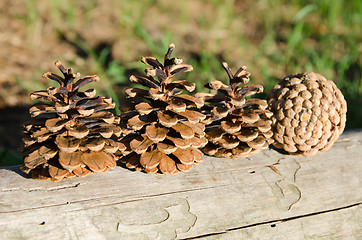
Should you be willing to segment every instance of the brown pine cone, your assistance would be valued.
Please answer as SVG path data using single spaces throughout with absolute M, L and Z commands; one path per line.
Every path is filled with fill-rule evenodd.
M 53 181 L 59 181 L 65 178 L 70 178 L 76 176 L 85 176 L 93 172 L 105 172 L 110 168 L 116 167 L 116 158 L 114 154 L 118 149 L 118 143 L 111 139 L 112 135 L 120 136 L 121 132 L 120 128 L 114 124 L 119 123 L 119 117 L 115 117 L 111 112 L 100 110 L 109 109 L 113 109 L 115 105 L 110 98 L 101 97 L 96 95 L 96 90 L 90 89 L 83 92 L 78 90 L 83 86 L 90 82 L 99 81 L 99 77 L 94 75 L 84 77 L 75 82 L 75 79 L 79 77 L 79 74 L 73 74 L 71 69 L 67 69 L 57 60 L 56 65 L 64 76 L 64 78 L 49 72 L 44 74 L 43 77 L 56 81 L 60 86 L 56 88 L 50 87 L 44 91 L 38 91 L 31 94 L 33 100 L 38 99 L 40 102 L 33 105 L 29 111 L 32 118 L 23 125 L 24 132 L 25 136 L 23 140 L 24 144 L 23 152 L 25 156 L 24 159 L 24 164 L 21 168 L 24 172 L 32 174 L 33 178 L 38 178 L 42 180 L 50 179 Z
M 146 75 L 137 76 L 131 75 L 130 81 L 141 84 L 145 88 L 130 88 L 126 90 L 127 97 L 120 107 L 121 113 L 121 125 L 122 131 L 125 135 L 120 141 L 121 148 L 118 154 L 123 155 L 120 160 L 129 168 L 154 173 L 175 174 L 181 171 L 186 171 L 190 170 L 193 164 L 197 164 L 203 160 L 203 154 L 198 148 L 204 146 L 207 142 L 204 131 L 204 125 L 199 122 L 206 117 L 196 109 L 203 106 L 203 101 L 191 95 L 182 94 L 182 90 L 190 92 L 195 89 L 195 84 L 182 80 L 175 81 L 173 78 L 176 74 L 191 71 L 192 65 L 181 64 L 182 60 L 178 58 L 171 58 L 171 54 L 174 48 L 174 44 L 170 44 L 164 59 L 164 64 L 161 64 L 155 57 L 142 57 L 141 61 L 149 66 L 146 70 Z
M 221 63 L 229 76 L 230 85 L 226 85 L 220 81 L 214 80 L 205 86 L 217 92 L 215 93 L 198 93 L 196 96 L 205 101 L 202 113 L 208 116 L 203 122 L 206 126 L 206 136 L 209 142 L 203 149 L 204 153 L 212 156 L 237 159 L 252 154 L 256 153 L 263 149 L 267 148 L 272 141 L 271 120 L 269 119 L 272 114 L 267 108 L 267 101 L 254 98 L 245 99 L 247 97 L 263 91 L 262 85 L 249 85 L 240 87 L 241 84 L 245 84 L 249 82 L 250 73 L 245 71 L 246 67 L 242 67 L 233 75 L 226 62 Z
M 344 130 L 346 120 L 347 104 L 342 94 L 333 81 L 328 80 L 319 74 L 311 72 L 307 72 L 288 76 L 283 79 L 274 87 L 269 95 L 269 107 L 273 114 L 274 147 L 282 149 L 292 154 L 311 156 L 320 151 L 325 151 L 330 148 Z

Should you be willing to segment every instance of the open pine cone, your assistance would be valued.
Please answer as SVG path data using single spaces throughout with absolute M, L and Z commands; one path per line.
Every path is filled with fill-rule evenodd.
M 217 92 L 215 93 L 197 93 L 196 96 L 205 101 L 203 112 L 207 117 L 203 122 L 206 126 L 206 136 L 209 142 L 203 149 L 204 153 L 212 156 L 237 159 L 257 152 L 268 147 L 272 140 L 271 122 L 270 118 L 272 114 L 267 108 L 267 101 L 255 98 L 245 99 L 247 97 L 263 91 L 262 85 L 249 85 L 240 87 L 241 84 L 246 84 L 249 80 L 250 73 L 245 71 L 246 67 L 242 67 L 233 75 L 227 63 L 223 62 L 222 64 L 228 75 L 230 81 L 230 85 L 226 85 L 220 81 L 214 80 L 205 86 Z
M 83 92 L 79 91 L 80 88 L 90 82 L 99 81 L 98 76 L 86 76 L 74 82 L 79 76 L 79 74 L 73 74 L 71 69 L 66 69 L 58 60 L 55 64 L 63 74 L 64 78 L 49 72 L 44 74 L 43 77 L 53 80 L 59 83 L 60 87 L 50 87 L 45 91 L 38 91 L 31 94 L 33 100 L 38 99 L 41 101 L 33 105 L 29 111 L 32 118 L 23 125 L 25 136 L 23 140 L 24 144 L 24 165 L 20 168 L 27 173 L 31 172 L 34 178 L 39 178 L 43 180 L 49 179 L 56 181 L 76 176 L 85 176 L 93 172 L 105 172 L 110 168 L 116 167 L 116 158 L 114 154 L 118 149 L 118 143 L 111 139 L 112 135 L 120 136 L 121 132 L 119 127 L 114 124 L 119 124 L 119 117 L 115 117 L 111 112 L 101 110 L 115 108 L 111 98 L 107 98 L 96 95 L 96 90 L 90 89 Z
M 195 89 L 195 84 L 182 80 L 174 81 L 173 77 L 177 74 L 193 70 L 191 65 L 181 64 L 182 60 L 178 58 L 171 58 L 171 54 L 174 48 L 174 44 L 170 44 L 164 59 L 164 64 L 161 64 L 155 57 L 142 57 L 141 61 L 151 67 L 145 69 L 146 75 L 138 76 L 132 75 L 129 80 L 138 83 L 148 89 L 130 88 L 126 90 L 127 97 L 125 102 L 120 106 L 121 113 L 121 125 L 122 131 L 126 136 L 119 141 L 121 146 L 120 151 L 123 156 L 120 160 L 129 168 L 154 173 L 174 174 L 191 169 L 193 164 L 197 164 L 203 160 L 203 154 L 198 148 L 204 146 L 207 142 L 204 131 L 204 125 L 199 122 L 206 117 L 195 109 L 203 106 L 203 101 L 191 95 L 182 94 L 182 89 L 190 92 Z
M 273 120 L 274 142 L 275 147 L 297 155 L 311 156 L 320 151 L 325 151 L 330 148 L 344 130 L 346 120 L 347 104 L 341 92 L 332 81 L 328 80 L 319 74 L 311 72 L 307 72 L 288 76 L 281 80 L 270 92 L 268 101 L 270 109 L 274 114 L 272 120 Z

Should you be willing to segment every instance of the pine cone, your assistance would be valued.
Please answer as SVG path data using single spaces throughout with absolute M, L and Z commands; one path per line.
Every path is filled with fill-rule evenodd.
M 96 95 L 96 90 L 90 89 L 82 92 L 78 89 L 90 82 L 99 81 L 99 77 L 94 75 L 84 77 L 75 82 L 75 79 L 79 77 L 79 74 L 73 74 L 71 69 L 66 69 L 58 60 L 55 64 L 63 74 L 64 78 L 49 72 L 44 74 L 43 77 L 53 80 L 59 83 L 60 87 L 50 87 L 45 91 L 36 91 L 30 95 L 33 100 L 38 99 L 41 101 L 33 105 L 29 111 L 32 118 L 23 125 L 25 136 L 23 140 L 24 144 L 24 165 L 20 168 L 27 173 L 31 172 L 33 177 L 44 180 L 49 179 L 53 181 L 59 181 L 65 178 L 70 178 L 76 176 L 85 176 L 93 172 L 105 172 L 110 168 L 114 168 L 116 164 L 114 153 L 118 150 L 118 146 L 117 142 L 111 139 L 112 135 L 120 136 L 121 132 L 119 127 L 114 124 L 119 123 L 119 118 L 107 111 L 99 111 L 106 109 L 113 109 L 115 105 L 110 98 L 101 97 Z
M 212 156 L 237 159 L 257 152 L 268 147 L 272 140 L 271 122 L 270 118 L 272 114 L 267 108 L 267 104 L 266 100 L 256 99 L 257 98 L 245 99 L 247 97 L 263 91 L 262 85 L 251 85 L 239 87 L 241 84 L 245 84 L 249 82 L 250 73 L 245 71 L 246 67 L 242 67 L 233 75 L 227 63 L 223 62 L 222 64 L 228 75 L 230 81 L 230 85 L 226 85 L 220 81 L 216 80 L 205 86 L 217 92 L 215 93 L 198 93 L 196 96 L 204 100 L 205 104 L 202 112 L 208 116 L 203 122 L 206 126 L 206 136 L 209 142 L 203 149 L 204 153 Z
M 307 156 L 311 156 L 320 151 L 325 151 L 330 148 L 344 130 L 346 119 L 347 104 L 342 94 L 333 82 L 328 80 L 319 74 L 306 72 L 285 77 L 274 87 L 269 95 L 268 103 L 271 110 L 274 114 L 272 120 L 273 120 L 274 144 L 276 148 L 283 149 L 288 152 L 294 154 Z
M 121 150 L 123 156 L 120 160 L 129 168 L 139 170 L 143 170 L 149 173 L 154 173 L 175 174 L 181 171 L 186 171 L 190 170 L 193 164 L 197 164 L 203 160 L 203 154 L 198 148 L 204 146 L 207 142 L 204 131 L 204 125 L 199 122 L 206 117 L 195 109 L 203 107 L 203 101 L 191 95 L 182 94 L 182 89 L 190 92 L 195 89 L 195 84 L 182 80 L 174 81 L 173 78 L 176 74 L 191 71 L 192 65 L 181 64 L 182 60 L 178 58 L 171 58 L 171 54 L 174 48 L 174 44 L 170 44 L 164 59 L 164 64 L 161 64 L 155 57 L 142 57 L 141 61 L 149 66 L 145 71 L 147 75 L 137 76 L 132 75 L 129 80 L 140 84 L 148 89 L 130 88 L 125 91 L 128 97 L 124 103 L 120 106 L 121 113 L 121 125 L 122 131 L 126 136 L 120 140 Z

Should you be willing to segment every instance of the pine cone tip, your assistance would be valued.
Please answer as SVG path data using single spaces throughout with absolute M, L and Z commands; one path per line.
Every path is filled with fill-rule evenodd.
M 60 61 L 56 61 L 55 64 L 56 67 L 59 68 L 63 65 L 62 64 Z

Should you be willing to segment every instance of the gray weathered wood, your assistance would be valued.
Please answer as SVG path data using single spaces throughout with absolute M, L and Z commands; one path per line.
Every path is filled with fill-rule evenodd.
M 105 174 L 94 174 L 84 178 L 75 178 L 57 183 L 40 181 L 27 178 L 16 167 L 0 168 L 0 239 L 183 239 L 187 238 L 224 239 L 362 239 L 362 129 L 344 133 L 330 151 L 318 154 L 311 158 L 283 155 L 273 150 L 268 150 L 255 155 L 251 158 L 236 160 L 205 157 L 204 162 L 194 167 L 191 171 L 174 176 L 149 175 L 132 171 L 119 167 Z

